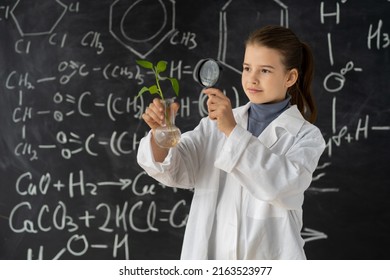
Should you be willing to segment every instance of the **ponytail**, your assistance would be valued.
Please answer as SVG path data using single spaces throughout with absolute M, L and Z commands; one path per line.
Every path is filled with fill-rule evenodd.
M 314 123 L 317 118 L 317 109 L 312 93 L 312 83 L 314 75 L 314 61 L 311 49 L 307 44 L 302 42 L 302 60 L 299 71 L 299 77 L 297 83 L 291 87 L 289 92 L 291 96 L 291 100 L 292 104 L 296 104 L 298 108 L 302 114 L 309 122 Z

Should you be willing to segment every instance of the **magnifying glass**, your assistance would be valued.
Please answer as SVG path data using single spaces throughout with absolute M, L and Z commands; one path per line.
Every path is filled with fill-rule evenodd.
M 222 67 L 216 60 L 209 58 L 200 61 L 197 66 L 194 72 L 194 77 L 196 81 L 200 83 L 201 86 L 206 87 L 212 87 L 216 85 L 220 78 L 222 74 Z

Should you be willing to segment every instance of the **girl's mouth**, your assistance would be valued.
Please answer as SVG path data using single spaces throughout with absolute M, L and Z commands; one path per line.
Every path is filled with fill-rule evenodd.
M 263 92 L 263 90 L 254 88 L 247 88 L 248 93 L 255 94 L 257 94 Z

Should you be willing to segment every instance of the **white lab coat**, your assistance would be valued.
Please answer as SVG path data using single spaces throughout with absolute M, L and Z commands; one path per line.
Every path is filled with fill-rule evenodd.
M 168 186 L 183 188 L 194 188 L 194 194 L 184 237 L 181 259 L 306 259 L 303 248 L 304 242 L 300 234 L 302 227 L 302 206 L 304 199 L 304 192 L 310 185 L 313 173 L 325 148 L 325 142 L 319 129 L 305 120 L 295 105 L 286 110 L 279 116 L 256 138 L 247 129 L 249 103 L 233 110 L 237 125 L 228 137 L 218 130 L 216 123 L 207 117 L 202 119 L 199 125 L 192 131 L 184 133 L 178 146 L 171 149 L 163 164 L 155 162 L 150 147 L 151 132 L 141 140 L 137 158 L 138 162 L 150 176 Z

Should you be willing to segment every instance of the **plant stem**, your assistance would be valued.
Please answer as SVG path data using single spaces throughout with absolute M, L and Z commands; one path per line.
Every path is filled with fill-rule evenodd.
M 157 89 L 158 87 L 159 96 L 160 96 L 162 101 L 164 104 L 165 124 L 169 127 L 171 127 L 171 124 L 169 116 L 170 112 L 170 108 L 166 108 L 165 100 L 163 95 L 161 85 L 160 87 L 159 79 L 156 67 L 154 67 L 154 72 L 156 81 Z
M 158 88 L 159 95 L 164 102 L 164 97 L 162 91 L 159 81 L 159 79 L 156 67 L 154 67 L 154 71 L 156 82 L 156 84 Z

